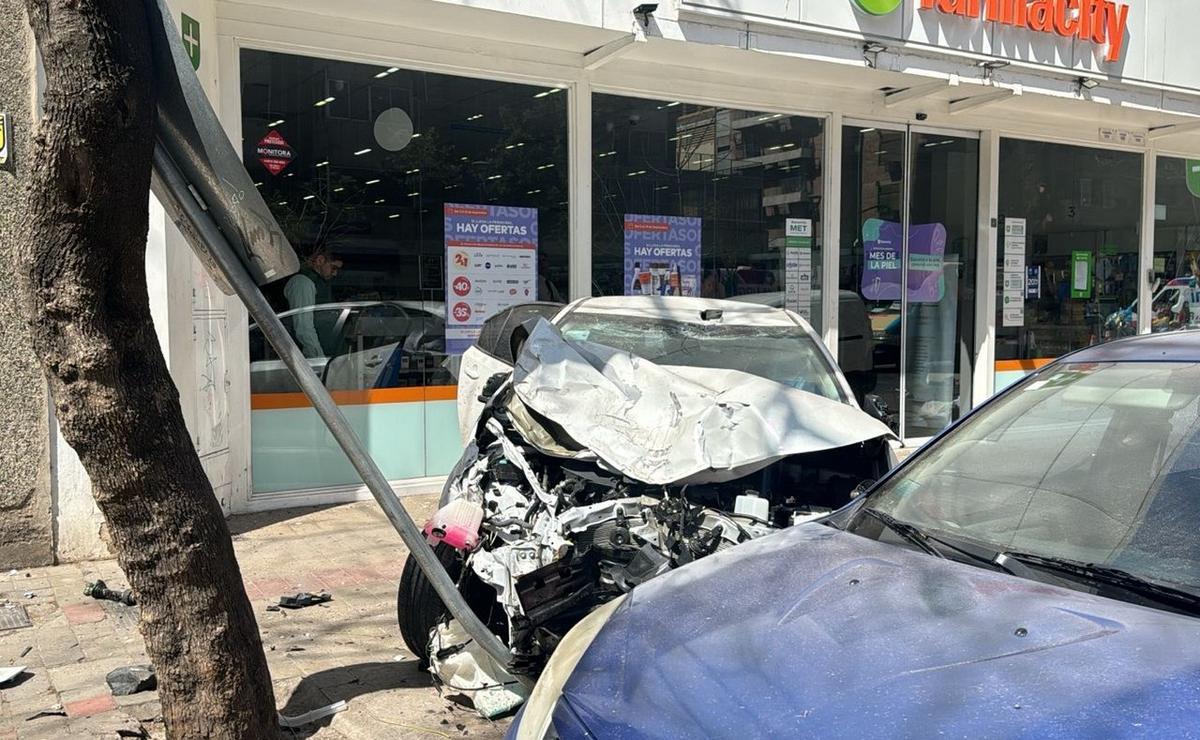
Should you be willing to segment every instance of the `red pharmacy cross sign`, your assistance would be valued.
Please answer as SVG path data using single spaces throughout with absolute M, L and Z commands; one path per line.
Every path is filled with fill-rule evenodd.
M 256 150 L 257 157 L 264 167 L 273 175 L 277 175 L 294 159 L 294 153 L 290 146 L 276 130 L 272 129 L 257 145 Z

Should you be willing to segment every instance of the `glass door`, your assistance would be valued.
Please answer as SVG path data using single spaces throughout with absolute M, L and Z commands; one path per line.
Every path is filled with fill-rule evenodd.
M 905 440 L 921 439 L 937 433 L 969 408 L 974 338 L 974 299 L 979 141 L 967 135 L 919 129 L 850 124 L 843 129 L 842 212 L 839 279 L 839 362 L 862 405 L 886 410 L 888 424 Z

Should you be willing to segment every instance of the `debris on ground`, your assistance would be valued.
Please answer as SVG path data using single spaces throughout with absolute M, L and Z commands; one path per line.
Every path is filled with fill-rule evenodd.
M 111 691 L 114 696 L 127 696 L 153 690 L 157 687 L 156 673 L 153 667 L 149 665 L 134 665 L 115 669 L 106 675 L 106 681 Z
M 2 687 L 15 679 L 27 670 L 27 666 L 16 666 L 9 668 L 0 668 L 0 687 Z
M 119 591 L 109 589 L 104 581 L 99 579 L 94 582 L 90 582 L 85 586 L 84 595 L 99 600 L 109 600 L 129 606 L 133 606 L 137 603 L 131 588 Z
M 23 659 L 27 655 L 33 650 L 32 646 L 26 646 L 18 657 Z
M 47 717 L 67 716 L 66 712 L 61 704 L 57 704 L 37 712 L 31 716 L 27 717 L 25 721 L 30 721 Z
M 279 598 L 278 606 L 286 609 L 299 609 L 331 601 L 332 597 L 330 593 L 326 592 L 315 594 L 308 592 L 304 592 L 289 596 L 283 596 Z
M 280 713 L 278 717 L 280 725 L 287 728 L 297 728 L 346 710 L 348 706 L 346 700 L 341 700 L 332 704 L 295 716 L 287 716 Z
M 439 623 L 431 635 L 430 662 L 429 670 L 440 687 L 463 693 L 469 696 L 477 712 L 485 719 L 493 719 L 512 712 L 528 698 L 528 690 L 515 677 L 496 662 L 466 631 L 456 619 L 445 623 Z

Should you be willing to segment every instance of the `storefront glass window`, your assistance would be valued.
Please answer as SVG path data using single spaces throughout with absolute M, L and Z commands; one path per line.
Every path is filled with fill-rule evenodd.
M 1200 328 L 1200 161 L 1160 156 L 1157 160 L 1156 181 L 1156 196 L 1153 268 L 1156 281 L 1153 292 L 1152 315 L 1152 332 Z
M 447 341 L 447 305 L 469 314 L 498 301 L 562 300 L 567 286 L 567 93 L 561 90 L 250 50 L 241 52 L 243 158 L 249 171 L 304 263 L 301 274 L 269 287 L 270 298 L 312 366 L 332 392 L 390 480 L 445 474 L 459 450 L 455 406 L 457 356 Z M 252 462 L 255 493 L 349 485 L 359 480 L 256 328 L 251 326 Z M 446 292 L 449 229 L 464 224 L 519 229 L 523 258 L 485 263 L 488 270 L 526 269 L 530 274 L 513 285 L 516 296 L 477 296 L 469 281 Z
M 593 292 L 598 295 L 688 295 L 749 300 L 793 309 L 820 330 L 821 203 L 823 188 L 823 121 L 812 118 L 726 109 L 678 102 L 598 94 L 593 96 Z
M 907 439 L 933 436 L 970 408 L 974 328 L 979 141 L 975 138 L 863 126 L 844 127 L 839 320 L 839 362 L 860 402 L 877 408 L 882 401 L 894 429 Z
M 1141 203 L 1142 159 L 1140 154 L 1004 138 L 1001 142 L 999 208 L 1001 216 L 997 291 L 996 390 L 1003 388 L 1032 370 L 1069 351 L 1135 333 Z

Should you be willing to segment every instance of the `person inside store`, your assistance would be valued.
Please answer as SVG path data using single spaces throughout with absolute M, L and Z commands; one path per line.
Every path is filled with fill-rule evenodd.
M 332 350 L 328 345 L 332 342 L 336 311 L 318 311 L 315 307 L 333 302 L 331 281 L 337 275 L 343 264 L 325 244 L 317 244 L 310 248 L 305 255 L 301 269 L 287 281 L 284 292 L 289 310 L 296 311 L 292 323 L 296 341 L 307 358 L 328 356 Z

